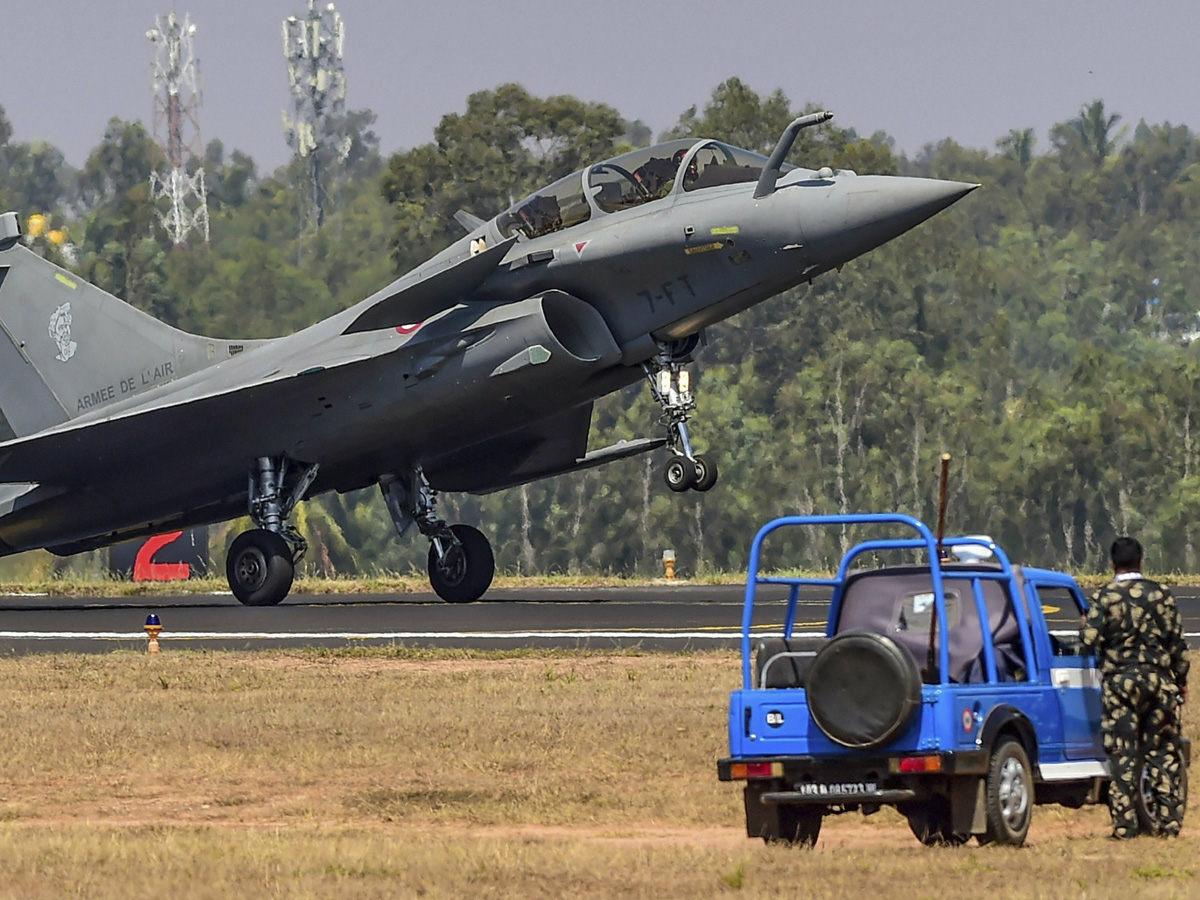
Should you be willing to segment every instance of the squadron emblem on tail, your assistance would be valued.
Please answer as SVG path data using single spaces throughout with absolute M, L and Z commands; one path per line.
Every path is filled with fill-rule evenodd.
M 77 348 L 77 343 L 71 339 L 71 330 L 72 318 L 70 310 L 72 305 L 68 302 L 58 307 L 51 316 L 49 320 L 49 335 L 57 344 L 60 353 L 54 358 L 65 363 L 71 359 Z

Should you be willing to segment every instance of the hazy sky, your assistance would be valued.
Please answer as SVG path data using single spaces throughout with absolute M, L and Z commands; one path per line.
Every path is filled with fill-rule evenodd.
M 612 104 L 627 118 L 642 118 L 656 133 L 672 125 L 684 108 L 704 103 L 717 83 L 735 74 L 762 93 L 781 87 L 796 106 L 819 101 L 864 135 L 883 129 L 908 153 L 944 137 L 988 149 L 1011 128 L 1035 126 L 1044 150 L 1046 129 L 1098 96 L 1130 123 L 1171 121 L 1200 129 L 1200 4 L 1193 0 L 989 0 L 809 0 L 617 0 L 590 3 L 543 0 L 509 0 L 493 3 L 337 0 L 346 23 L 347 107 L 373 109 L 384 152 L 426 142 L 443 113 L 463 110 L 468 93 L 516 80 L 538 95 L 565 93 Z M 150 122 L 149 64 L 152 48 L 144 35 L 157 14 L 169 12 L 172 0 L 0 0 L 0 98 L 19 140 L 49 139 L 79 166 L 111 116 Z M 201 134 L 250 153 L 266 172 L 287 159 L 279 112 L 289 103 L 279 24 L 285 16 L 306 11 L 306 0 L 188 0 L 174 6 L 197 23 L 196 48 L 204 81 Z

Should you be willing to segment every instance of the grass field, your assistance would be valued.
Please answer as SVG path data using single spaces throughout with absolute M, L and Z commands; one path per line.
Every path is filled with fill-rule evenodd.
M 66 655 L 0 659 L 0 898 L 463 897 L 868 897 L 889 898 L 1018 897 L 1200 897 L 1200 845 L 1186 826 L 1183 839 L 1111 844 L 1104 811 L 1039 808 L 1027 848 L 924 849 L 892 812 L 830 819 L 814 852 L 767 846 L 744 837 L 740 791 L 716 780 L 714 760 L 724 753 L 726 701 L 740 674 L 734 654 L 481 653 L 383 651 Z

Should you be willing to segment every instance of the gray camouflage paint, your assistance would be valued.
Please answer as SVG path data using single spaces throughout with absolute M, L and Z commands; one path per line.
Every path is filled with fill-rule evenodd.
M 620 458 L 663 444 L 651 439 L 586 455 L 592 401 L 644 377 L 640 365 L 658 351 L 657 341 L 679 340 L 869 251 L 944 209 L 976 186 L 964 183 L 793 168 L 759 199 L 754 181 L 685 192 L 680 178 L 664 198 L 606 215 L 592 197 L 588 222 L 535 238 L 503 238 L 496 221 L 459 217 L 472 231 L 427 262 L 358 304 L 293 335 L 269 341 L 216 340 L 173 329 L 47 262 L 20 244 L 11 213 L 0 220 L 0 407 L 16 438 L 0 444 L 0 555 L 40 547 L 72 552 L 192 524 L 224 520 L 246 512 L 246 475 L 257 457 L 282 455 L 321 467 L 309 494 L 366 487 L 385 475 L 423 466 L 434 488 L 484 492 Z M 678 171 L 707 143 L 697 140 Z M 488 249 L 471 253 L 481 237 Z

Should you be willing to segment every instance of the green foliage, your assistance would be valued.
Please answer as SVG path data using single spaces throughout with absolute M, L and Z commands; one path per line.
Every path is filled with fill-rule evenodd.
M 113 117 L 108 123 L 103 139 L 89 156 L 80 175 L 80 183 L 84 199 L 93 206 L 119 199 L 148 184 L 150 174 L 161 169 L 164 162 L 164 154 L 140 122 L 132 124 Z
M 533 191 L 614 152 L 615 143 L 629 128 L 613 108 L 564 96 L 535 98 L 519 85 L 507 84 L 469 96 L 465 113 L 445 115 L 435 130 L 435 141 L 391 156 L 381 183 L 386 200 L 394 206 L 396 221 L 392 250 L 397 271 L 406 271 L 439 251 L 462 234 L 452 216 L 461 208 L 485 218 L 495 215 Z
M 5 211 L 13 209 L 22 211 L 25 215 L 52 212 L 75 200 L 75 175 L 58 149 L 43 141 L 26 144 L 12 142 L 12 126 L 0 105 L 0 204 Z
M 951 451 L 950 530 L 994 535 L 1017 559 L 1101 571 L 1111 537 L 1130 530 L 1147 544 L 1154 569 L 1198 571 L 1200 360 L 1200 252 L 1192 224 L 1200 213 L 1200 139 L 1183 125 L 1139 123 L 1130 129 L 1098 99 L 1050 130 L 1049 149 L 1038 155 L 1032 128 L 1013 128 L 989 152 L 942 140 L 907 158 L 884 133 L 865 137 L 834 124 L 802 132 L 790 159 L 808 165 L 981 182 L 982 190 L 905 236 L 845 267 L 711 328 L 694 370 L 699 406 L 693 434 L 699 450 L 716 458 L 723 480 L 710 494 L 672 495 L 662 486 L 658 454 L 482 497 L 447 495 L 440 510 L 447 519 L 481 525 L 493 540 L 500 568 L 530 572 L 661 572 L 661 551 L 675 549 L 682 575 L 743 568 L 751 535 L 764 520 L 783 513 L 893 510 L 934 517 L 939 455 Z M 432 142 L 380 159 L 369 110 L 346 116 L 352 148 L 333 208 L 319 233 L 300 235 L 302 172 L 293 165 L 260 177 L 253 160 L 214 141 L 204 151 L 212 222 L 210 247 L 170 248 L 149 204 L 148 173 L 163 161 L 142 125 L 114 120 L 78 174 L 48 145 L 16 144 L 0 109 L 0 202 L 67 218 L 80 274 L 169 322 L 200 333 L 248 338 L 287 334 L 360 300 L 461 236 L 452 214 L 461 208 L 486 217 L 585 164 L 649 140 L 649 129 L 606 106 L 567 97 L 537 98 L 515 84 L 470 95 L 464 111 L 443 117 Z M 297 520 L 312 545 L 306 566 L 324 574 L 424 571 L 426 542 L 397 539 L 376 489 L 308 502 Z M 663 137 L 704 135 L 768 153 L 798 109 L 779 91 L 762 96 L 734 77 L 717 87 L 705 105 L 685 111 Z M 657 433 L 658 410 L 640 384 L 596 402 L 592 447 Z M 828 568 L 856 532 L 785 539 L 768 548 L 768 566 Z

